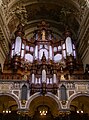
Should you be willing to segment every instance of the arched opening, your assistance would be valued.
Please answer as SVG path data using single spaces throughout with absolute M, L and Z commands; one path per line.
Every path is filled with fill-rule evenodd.
M 15 99 L 10 96 L 6 95 L 1 95 L 0 98 L 0 120 L 10 120 L 8 119 L 13 120 L 17 120 L 19 116 L 18 116 L 17 112 L 18 106 L 18 104 Z
M 56 100 L 49 96 L 38 96 L 36 97 L 32 100 L 28 102 L 30 102 L 29 106 L 29 110 L 28 115 L 33 119 L 31 120 L 39 119 L 39 120 L 43 119 L 54 120 L 54 118 L 58 117 L 59 107 L 59 106 Z
M 69 116 L 70 116 L 70 120 L 74 119 L 79 120 L 88 120 L 89 118 L 89 96 L 81 95 L 79 96 L 78 96 L 71 101 L 70 106 L 70 110 L 71 112 Z

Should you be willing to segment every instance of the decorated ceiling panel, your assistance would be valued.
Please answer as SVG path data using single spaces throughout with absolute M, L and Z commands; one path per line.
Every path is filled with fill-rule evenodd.
M 7 23 L 10 30 L 10 31 L 14 31 L 15 29 L 15 25 L 19 23 L 19 21 L 23 22 L 24 23 L 28 26 L 32 20 L 34 23 L 40 20 L 45 19 L 49 21 L 51 21 L 53 28 L 57 28 L 58 31 L 63 32 L 66 26 L 71 27 L 69 28 L 73 31 L 74 35 L 76 35 L 79 29 L 80 23 L 83 16 L 83 12 L 84 12 L 86 5 L 87 7 L 87 2 L 83 0 L 72 0 L 68 1 L 62 0 L 53 0 L 49 1 L 45 0 L 44 1 L 40 0 L 24 0 L 26 1 L 20 0 L 17 1 L 13 0 L 7 0 L 9 1 L 2 0 L 3 7 L 5 11 L 4 15 L 5 14 L 6 14 L 5 16 L 8 23 Z M 14 24 L 13 22 L 14 20 Z M 34 28 L 34 25 L 33 26 Z

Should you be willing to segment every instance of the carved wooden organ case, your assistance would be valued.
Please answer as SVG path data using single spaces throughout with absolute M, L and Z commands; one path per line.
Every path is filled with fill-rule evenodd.
M 68 30 L 64 31 L 63 35 L 61 36 L 55 37 L 54 33 L 53 32 L 49 26 L 45 21 L 42 21 L 42 22 L 38 24 L 37 28 L 34 32 L 34 33 L 33 37 L 29 39 L 29 40 L 25 38 L 24 30 L 24 26 L 21 24 L 18 25 L 17 30 L 15 33 L 15 39 L 12 40 L 12 42 L 10 52 L 6 60 L 4 70 L 2 77 L 4 79 L 12 79 L 25 80 L 29 83 L 31 90 L 31 94 L 33 94 L 35 92 L 40 91 L 44 94 L 48 91 L 52 91 L 55 95 L 59 83 L 61 80 L 65 80 L 70 79 L 70 75 L 74 74 L 75 73 L 77 74 L 78 69 L 81 69 L 82 72 L 81 65 L 79 67 L 79 62 L 77 58 L 76 51 L 76 47 L 74 42 L 72 38 L 71 31 Z

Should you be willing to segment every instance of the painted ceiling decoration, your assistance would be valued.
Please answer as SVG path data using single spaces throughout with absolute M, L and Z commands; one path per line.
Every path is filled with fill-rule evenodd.
M 75 34 L 78 31 L 79 27 L 79 26 L 84 15 L 85 10 L 87 6 L 87 1 L 82 0 L 82 1 L 72 0 L 69 2 L 64 0 L 62 1 L 52 1 L 48 2 L 45 0 L 44 2 L 41 0 L 37 0 L 35 1 L 31 0 L 30 2 L 27 0 L 26 1 L 20 0 L 17 1 L 13 0 L 14 1 L 7 0 L 9 1 L 2 0 L 2 7 L 4 10 L 5 17 L 7 21 L 7 23 L 9 27 L 9 29 L 14 30 L 15 28 L 14 23 L 15 25 L 18 21 L 17 19 L 21 20 L 21 22 L 25 22 L 26 22 L 27 19 L 27 25 L 29 25 L 30 22 L 35 20 L 37 21 L 41 19 L 46 19 L 50 21 L 51 21 L 51 25 L 53 23 L 55 28 L 57 28 L 59 30 L 64 29 L 63 26 L 65 27 L 67 25 L 72 29 Z M 59 28 L 56 26 L 60 26 Z M 11 22 L 14 21 L 15 23 Z M 73 26 L 74 21 L 75 23 Z M 56 4 L 57 3 L 59 4 Z M 24 20 L 25 18 L 25 21 Z

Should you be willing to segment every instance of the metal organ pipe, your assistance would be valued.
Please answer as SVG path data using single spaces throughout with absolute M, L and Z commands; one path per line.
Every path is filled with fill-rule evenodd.
M 32 83 L 34 83 L 35 77 L 34 72 L 32 75 Z
M 36 44 L 35 51 L 35 59 L 39 58 L 38 57 L 38 46 Z
M 17 36 L 19 37 L 16 37 L 15 46 L 15 55 L 20 55 L 21 48 L 21 44 L 22 42 L 21 37 Z
M 73 49 L 71 37 L 67 37 L 66 40 L 66 48 L 67 56 L 69 56 L 73 54 Z
M 56 83 L 56 74 L 53 74 L 53 82 Z
M 42 71 L 42 83 L 45 83 L 46 81 L 46 72 L 44 68 Z

